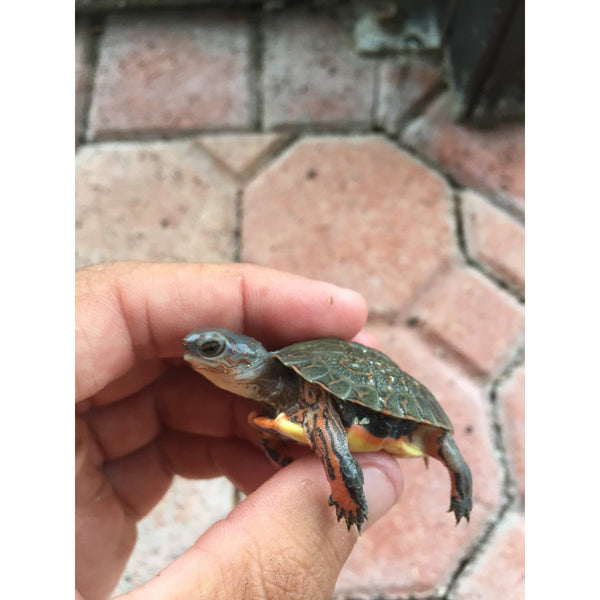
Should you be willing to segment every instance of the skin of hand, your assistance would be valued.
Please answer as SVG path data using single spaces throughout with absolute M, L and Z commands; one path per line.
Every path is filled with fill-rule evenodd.
M 366 319 L 366 304 L 359 294 L 330 284 L 256 266 L 239 264 L 143 263 L 105 263 L 76 273 L 76 597 L 92 600 L 108 597 L 118 582 L 136 541 L 136 525 L 157 503 L 169 487 L 175 474 L 193 478 L 209 478 L 225 475 L 248 496 L 227 517 L 211 526 L 191 547 L 150 581 L 119 598 L 219 599 L 224 598 L 330 598 L 341 569 L 357 539 L 355 527 L 348 531 L 327 502 L 330 492 L 320 461 L 310 452 L 278 472 L 266 458 L 246 417 L 256 404 L 214 387 L 183 363 L 181 339 L 193 329 L 208 326 L 222 327 L 252 335 L 272 350 L 303 339 L 331 336 L 349 339 L 358 334 Z M 402 478 L 396 460 L 385 453 L 358 455 L 363 471 L 371 524 L 394 505 L 402 491 Z

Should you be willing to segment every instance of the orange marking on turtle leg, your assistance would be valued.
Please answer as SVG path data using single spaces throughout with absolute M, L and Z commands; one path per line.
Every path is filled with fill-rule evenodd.
M 329 394 L 320 387 L 307 382 L 303 385 L 301 403 L 303 416 L 302 423 L 309 445 L 322 461 L 332 492 L 328 504 L 335 506 L 338 522 L 343 516 L 349 530 L 352 525 L 356 525 L 359 532 L 364 521 L 368 516 L 367 506 L 363 490 L 364 480 L 361 467 L 351 454 L 348 446 L 345 429 Z

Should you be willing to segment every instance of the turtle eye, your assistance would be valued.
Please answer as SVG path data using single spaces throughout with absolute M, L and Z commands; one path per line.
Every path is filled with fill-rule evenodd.
M 225 347 L 224 342 L 214 340 L 203 343 L 200 349 L 202 354 L 207 357 L 215 357 L 222 353 Z

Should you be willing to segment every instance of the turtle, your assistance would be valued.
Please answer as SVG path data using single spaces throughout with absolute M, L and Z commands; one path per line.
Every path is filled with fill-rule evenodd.
M 349 530 L 354 524 L 359 532 L 369 513 L 363 489 L 364 480 L 360 465 L 351 453 L 383 450 L 397 457 L 432 457 L 442 462 L 448 470 L 451 481 L 450 511 L 454 512 L 457 525 L 464 516 L 469 521 L 472 504 L 472 475 L 453 438 L 453 426 L 434 396 L 425 386 L 403 370 L 384 353 L 355 342 L 332 338 L 321 338 L 300 342 L 269 353 L 257 339 L 221 328 L 202 328 L 189 333 L 183 340 L 184 358 L 192 368 L 218 386 L 235 394 L 259 401 L 261 410 L 250 412 L 248 422 L 258 430 L 260 442 L 268 458 L 280 468 L 290 464 L 289 442 L 307 444 L 321 460 L 331 489 L 328 505 L 335 506 L 338 521 L 344 519 Z

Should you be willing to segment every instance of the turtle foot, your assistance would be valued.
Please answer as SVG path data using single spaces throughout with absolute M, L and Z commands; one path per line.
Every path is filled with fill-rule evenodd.
M 360 535 L 362 526 L 365 520 L 368 520 L 368 513 L 366 505 L 362 506 L 356 505 L 354 509 L 348 509 L 336 503 L 332 495 L 329 498 L 329 506 L 335 506 L 338 523 L 342 518 L 345 520 L 348 532 L 354 524 L 355 524 Z
M 464 500 L 456 496 L 451 496 L 451 503 L 448 512 L 454 512 L 456 519 L 456 524 L 458 524 L 463 516 L 469 523 L 472 506 L 472 502 L 470 497 Z

